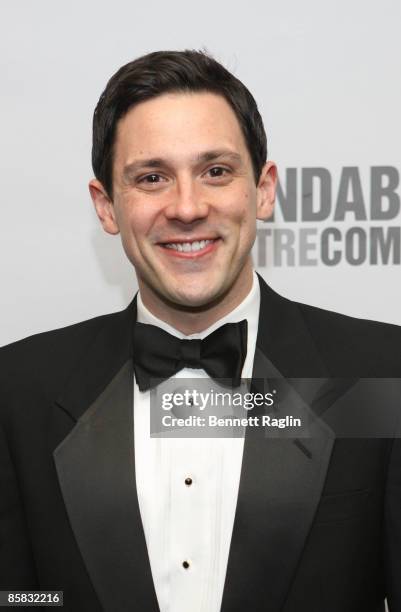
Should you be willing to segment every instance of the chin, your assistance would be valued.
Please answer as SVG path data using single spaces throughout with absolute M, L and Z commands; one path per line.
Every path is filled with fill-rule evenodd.
M 185 294 L 179 293 L 181 294 L 176 294 L 170 295 L 170 300 L 178 306 L 193 308 L 201 307 L 207 305 L 211 300 L 209 296 L 201 295 Z
M 192 291 L 177 291 L 173 293 L 170 290 L 167 295 L 168 299 L 179 306 L 191 308 L 201 308 L 210 305 L 219 299 L 223 292 L 223 291 L 211 290 L 210 287 L 200 292 L 199 289 Z

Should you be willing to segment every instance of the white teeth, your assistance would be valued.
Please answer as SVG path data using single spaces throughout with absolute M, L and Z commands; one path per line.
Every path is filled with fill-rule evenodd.
M 167 248 L 175 250 L 182 252 L 193 252 L 198 251 L 204 248 L 209 243 L 213 242 L 213 240 L 203 240 L 199 241 L 180 243 L 168 243 L 164 245 Z

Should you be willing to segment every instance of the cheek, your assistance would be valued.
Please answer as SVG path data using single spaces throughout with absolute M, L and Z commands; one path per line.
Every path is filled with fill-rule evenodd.
M 130 245 L 133 246 L 141 241 L 141 237 L 144 237 L 148 233 L 151 222 L 145 208 L 137 205 L 137 203 L 127 201 L 118 209 L 117 220 L 123 242 L 126 246 Z
M 239 223 L 248 222 L 254 217 L 256 217 L 256 192 L 254 192 L 246 186 L 232 194 L 230 209 L 232 218 L 238 221 Z
M 238 209 L 238 220 L 239 238 L 239 242 L 245 250 L 249 249 L 255 240 L 256 236 L 256 205 L 248 195 L 248 198 L 244 198 L 244 205 Z
M 249 219 L 244 221 L 241 230 L 241 234 L 240 241 L 245 249 L 247 251 L 254 242 L 256 238 L 256 223 L 254 222 L 251 223 Z
M 238 201 L 238 205 L 233 208 L 232 212 L 232 216 L 233 220 L 237 223 L 242 233 L 251 233 L 255 231 L 256 225 L 256 203 L 254 199 L 248 194 L 244 194 L 242 198 Z

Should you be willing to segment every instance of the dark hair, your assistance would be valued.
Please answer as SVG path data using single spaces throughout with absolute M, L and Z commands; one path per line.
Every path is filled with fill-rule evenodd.
M 186 51 L 158 51 L 142 56 L 120 68 L 110 79 L 96 106 L 93 119 L 93 133 L 92 164 L 95 176 L 103 185 L 110 197 L 112 197 L 112 175 L 113 151 L 117 122 L 136 104 L 168 92 L 212 92 L 223 96 L 235 112 L 245 139 L 250 154 L 256 183 L 267 157 L 267 146 L 265 130 L 255 100 L 245 85 L 218 62 L 203 51 L 184 50 Z

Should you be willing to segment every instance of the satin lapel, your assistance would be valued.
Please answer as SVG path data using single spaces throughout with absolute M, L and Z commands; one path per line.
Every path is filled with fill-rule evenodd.
M 60 485 L 71 525 L 89 575 L 105 612 L 126 612 L 137 609 L 155 612 L 159 610 L 153 584 L 137 496 L 135 477 L 133 419 L 132 323 L 136 320 L 136 305 L 135 299 L 125 311 L 105 318 L 105 323 L 85 353 L 56 404 L 77 421 L 75 426 L 53 453 Z
M 333 433 L 320 419 L 316 419 L 307 399 L 313 398 L 324 382 L 319 378 L 327 375 L 295 304 L 277 296 L 261 279 L 261 308 L 257 344 L 254 363 L 252 390 L 265 392 L 273 389 L 271 379 L 282 379 L 274 382 L 278 396 L 282 398 L 276 407 L 276 417 L 291 414 L 301 418 L 305 429 L 300 439 L 275 439 L 266 437 L 262 428 L 248 428 L 246 433 L 238 499 L 221 612 L 240 612 L 244 610 L 277 612 L 282 609 L 290 589 L 321 494 L 333 446 Z M 313 378 L 309 382 L 299 381 L 299 386 L 288 383 L 284 376 Z
M 133 324 L 137 319 L 136 296 L 126 309 L 120 312 L 102 317 L 103 322 L 98 331 L 84 352 L 78 359 L 74 370 L 67 380 L 66 384 L 57 398 L 55 403 L 72 417 L 76 422 L 101 393 L 125 363 L 132 355 L 132 344 Z
M 54 454 L 58 476 L 70 521 L 85 564 L 101 603 L 106 612 L 125 612 L 137 607 L 141 610 L 157 611 L 158 607 L 155 595 L 136 492 L 133 439 L 133 362 L 129 360 L 80 419 L 68 437 L 59 445 Z

